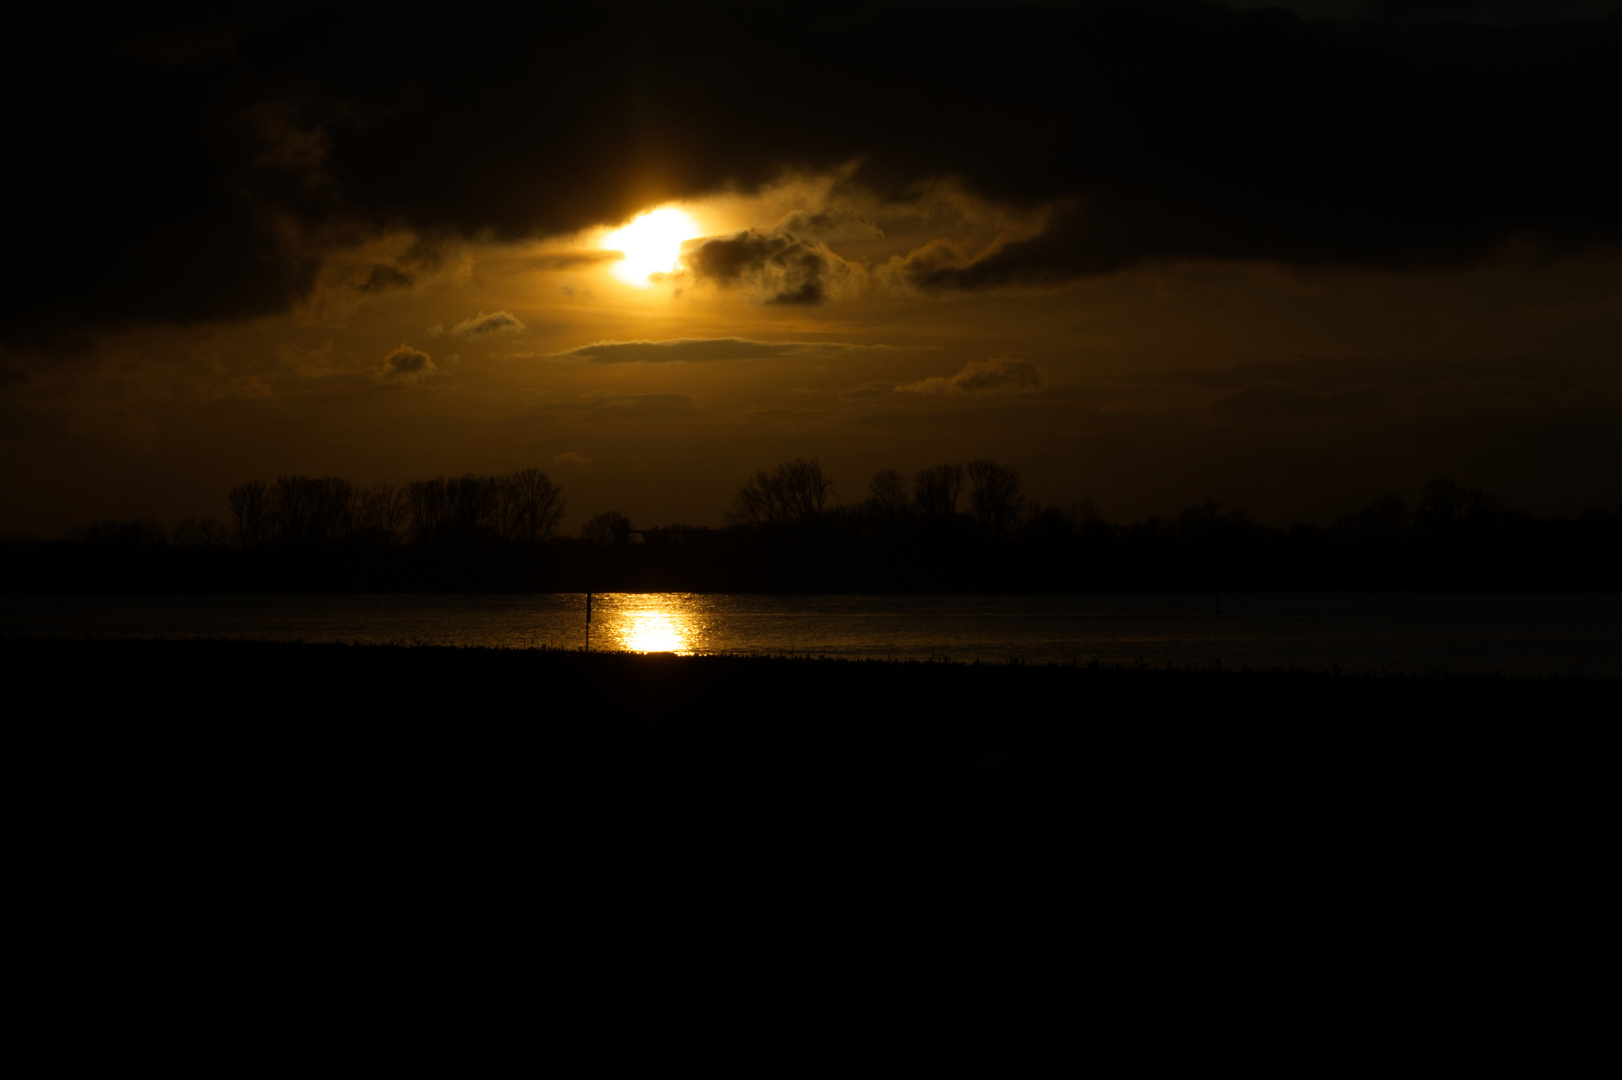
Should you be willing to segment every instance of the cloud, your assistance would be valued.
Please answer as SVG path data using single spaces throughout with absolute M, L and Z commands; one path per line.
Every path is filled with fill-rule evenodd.
M 604 251 L 572 251 L 552 253 L 536 256 L 529 260 L 529 264 L 537 269 L 557 270 L 576 269 L 600 265 L 618 261 L 623 257 L 620 252 Z
M 746 230 L 727 237 L 701 240 L 686 249 L 682 261 L 689 275 L 728 288 L 746 287 L 762 303 L 784 305 L 816 305 L 852 291 L 861 274 L 861 268 L 837 255 L 824 244 L 802 238 L 781 228 L 768 233 Z
M 357 286 L 359 292 L 367 293 L 383 291 L 387 289 L 408 287 L 414 283 L 414 277 L 397 266 L 383 264 L 373 265 L 366 278 Z
M 129 51 L 126 21 L 83 20 L 70 6 L 31 9 L 12 30 L 65 92 L 36 94 L 7 112 L 11 144 L 54 148 L 9 179 L 19 206 L 0 289 L 0 343 L 15 347 L 130 323 L 204 323 L 281 312 L 309 293 L 324 257 L 386 231 L 497 241 L 565 236 L 667 201 L 761 188 L 791 170 L 828 173 L 856 162 L 847 184 L 896 202 L 945 177 L 994 206 L 1050 213 L 1048 230 L 960 262 L 912 259 L 905 275 L 923 290 L 982 289 L 1108 272 L 1148 260 L 1235 259 L 1390 269 L 1471 264 L 1522 238 L 1551 254 L 1622 243 L 1622 210 L 1610 161 L 1622 121 L 1622 16 L 1560 21 L 1576 5 L 1393 3 L 1388 8 L 1450 16 L 1352 24 L 1194 0 L 1082 0 L 1076 3 L 930 5 L 925 39 L 917 5 L 766 6 L 737 21 L 722 57 L 703 11 L 626 2 L 510 10 L 475 49 L 448 49 L 441 18 L 399 10 L 383 24 L 364 8 L 289 5 L 237 25 L 229 62 L 160 63 L 164 49 Z M 797 220 L 700 244 L 695 273 L 782 304 L 822 303 L 841 288 L 841 264 L 825 246 L 847 226 Z M 636 92 L 580 94 L 601 77 L 599 55 L 584 44 L 609 39 L 637 58 Z M 213 23 L 173 18 L 164 40 L 206 38 Z M 387 268 L 364 278 L 375 289 L 400 284 Z M 1467 8 L 1492 11 L 1487 22 L 1451 18 Z M 162 167 L 109 169 L 108 162 L 158 162 Z
M 415 382 L 436 375 L 438 370 L 429 354 L 412 348 L 403 343 L 385 356 L 380 373 L 384 378 Z
M 575 359 L 597 364 L 691 362 L 771 359 L 889 349 L 889 346 L 868 346 L 839 342 L 766 342 L 730 337 L 631 341 L 603 341 L 551 355 L 555 359 Z
M 775 231 L 826 242 L 835 242 L 843 240 L 870 240 L 884 238 L 883 230 L 875 223 L 852 211 L 836 209 L 825 209 L 814 212 L 800 211 L 792 213 L 780 223 Z
M 552 460 L 557 464 L 586 465 L 591 463 L 593 459 L 573 451 L 567 451 L 555 455 Z
M 930 377 L 919 382 L 893 387 L 896 392 L 921 394 L 984 395 L 1027 393 L 1041 390 L 1042 380 L 1036 366 L 1028 362 L 1011 360 L 1006 358 L 993 358 L 985 361 L 970 361 L 957 373 L 949 377 Z
M 450 329 L 449 333 L 465 337 L 484 337 L 523 330 L 525 326 L 519 319 L 503 309 L 487 314 L 481 310 L 478 314 L 457 324 Z

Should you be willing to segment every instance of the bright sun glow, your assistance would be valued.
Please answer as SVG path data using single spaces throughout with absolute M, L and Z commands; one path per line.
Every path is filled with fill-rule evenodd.
M 603 237 L 601 245 L 604 249 L 620 251 L 625 257 L 612 267 L 612 273 L 622 281 L 634 286 L 645 288 L 651 286 L 650 275 L 671 273 L 678 268 L 682 242 L 703 235 L 695 219 L 685 212 L 673 207 L 664 207 L 642 215 L 624 227 Z
M 630 625 L 624 632 L 624 645 L 627 650 L 639 652 L 684 652 L 687 646 L 676 622 L 668 615 L 657 613 L 647 613 L 634 615 Z

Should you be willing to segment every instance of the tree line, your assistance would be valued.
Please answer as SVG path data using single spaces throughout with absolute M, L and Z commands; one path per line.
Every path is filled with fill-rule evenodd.
M 539 469 L 360 487 L 340 478 L 292 476 L 237 485 L 226 495 L 227 520 L 188 519 L 169 532 L 149 519 L 88 525 L 51 544 L 4 543 L 0 586 L 8 589 L 459 590 L 523 591 L 620 590 L 923 592 L 1298 589 L 1502 589 L 1622 587 L 1615 551 L 1622 550 L 1622 508 L 1594 507 L 1574 517 L 1541 518 L 1504 508 L 1490 494 L 1439 479 L 1424 485 L 1415 501 L 1391 491 L 1329 525 L 1269 526 L 1210 500 L 1169 516 L 1112 524 L 1085 500 L 1057 506 L 1026 495 L 1017 469 L 991 460 L 938 464 L 907 475 L 889 468 L 874 473 L 858 497 L 845 497 L 814 457 L 790 461 L 744 478 L 720 528 L 673 526 L 637 529 L 620 511 L 602 511 L 584 522 L 575 537 L 561 534 L 564 493 Z
M 905 475 L 892 468 L 881 469 L 868 483 L 868 498 L 853 507 L 837 507 L 836 518 L 863 517 L 889 523 L 918 520 L 939 524 L 957 518 L 960 497 L 966 494 L 968 517 L 976 526 L 999 536 L 1018 519 L 1026 503 L 1021 493 L 1021 477 L 1015 469 L 990 460 L 976 460 L 965 465 L 946 463 L 918 471 L 909 485 Z M 726 519 L 735 527 L 766 528 L 814 523 L 824 518 L 835 485 L 824 475 L 818 459 L 798 459 L 778 466 L 773 472 L 759 471 L 741 488 Z
M 363 488 L 337 477 L 286 476 L 269 483 L 259 479 L 235 486 L 228 494 L 229 522 L 224 530 L 211 521 L 184 523 L 181 529 L 205 542 L 225 541 L 246 550 L 269 547 L 297 548 L 341 544 L 388 548 L 405 542 L 430 546 L 538 545 L 555 537 L 566 506 L 561 491 L 541 470 L 530 468 L 502 476 L 468 475 L 412 481 L 402 486 L 382 483 Z

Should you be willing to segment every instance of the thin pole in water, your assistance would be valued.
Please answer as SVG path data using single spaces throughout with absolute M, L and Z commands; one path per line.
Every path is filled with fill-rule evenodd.
M 586 651 L 589 652 L 590 644 L 590 630 L 592 606 L 592 593 L 588 591 L 586 598 Z

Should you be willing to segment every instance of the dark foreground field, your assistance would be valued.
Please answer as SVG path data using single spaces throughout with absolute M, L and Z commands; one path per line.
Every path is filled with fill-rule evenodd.
M 865 937 L 1041 956 L 1133 954 L 1139 975 L 1168 963 L 1213 979 L 1240 971 L 1286 983 L 1344 969 L 1343 983 L 1401 969 L 1388 994 L 1419 994 L 1409 975 L 1487 987 L 1580 952 L 1605 893 L 1615 844 L 1615 682 L 870 663 L 781 658 L 681 657 L 264 643 L 0 641 L 12 702 L 3 728 L 23 877 L 41 904 L 93 928 L 104 945 L 179 922 L 297 952 L 312 933 L 411 949 L 450 930 L 471 950 L 586 947 L 640 966 L 621 952 L 753 940 L 765 956 Z
M 404 834 L 467 856 L 566 853 L 574 860 L 683 865 L 689 860 L 1043 861 L 1069 869 L 1084 852 L 1216 859 L 1228 865 L 1378 836 L 1429 862 L 1455 858 L 1478 842 L 1506 851 L 1556 848 L 1598 813 L 1612 786 L 1615 682 L 939 664 L 207 641 L 8 641 L 0 644 L 14 697 L 5 731 L 14 767 L 39 790 L 45 821 L 103 809 L 112 819 L 153 821 L 205 845 L 210 830 L 262 830 L 357 860 Z

